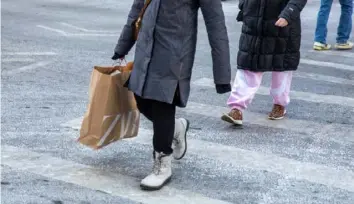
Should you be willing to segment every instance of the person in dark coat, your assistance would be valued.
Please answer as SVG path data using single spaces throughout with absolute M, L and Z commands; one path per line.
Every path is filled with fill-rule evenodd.
M 306 4 L 308 0 L 240 0 L 239 5 L 240 11 L 236 19 L 243 22 L 242 31 L 239 42 L 239 49 L 237 59 L 238 69 L 231 94 L 227 102 L 228 106 L 232 109 L 229 113 L 223 114 L 222 120 L 237 125 L 242 125 L 243 116 L 242 113 L 251 102 L 261 84 L 262 78 L 264 72 L 272 72 L 272 80 L 270 94 L 272 95 L 274 104 L 273 109 L 269 114 L 269 119 L 282 119 L 286 113 L 286 107 L 290 101 L 289 95 L 293 71 L 297 70 L 300 59 L 301 29 L 300 13 Z
M 187 146 L 186 136 L 189 125 L 188 120 L 183 118 L 175 119 L 176 107 L 186 107 L 190 92 L 190 84 L 196 49 L 197 35 L 198 13 L 199 7 L 204 17 L 211 48 L 211 55 L 213 62 L 213 71 L 216 90 L 219 94 L 231 92 L 231 70 L 230 65 L 229 42 L 221 0 L 152 0 L 146 10 L 142 20 L 142 25 L 136 43 L 133 37 L 133 25 L 144 5 L 144 0 L 134 0 L 126 23 L 115 48 L 115 54 L 111 59 L 115 60 L 124 58 L 135 44 L 136 45 L 133 69 L 127 83 L 127 87 L 134 92 L 138 108 L 142 114 L 153 123 L 154 168 L 152 173 L 142 180 L 140 187 L 147 190 L 157 190 L 164 186 L 170 179 L 172 174 L 171 167 L 171 155 L 176 159 L 180 159 L 185 155 Z

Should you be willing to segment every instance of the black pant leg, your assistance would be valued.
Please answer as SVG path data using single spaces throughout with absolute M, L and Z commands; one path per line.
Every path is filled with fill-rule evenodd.
M 170 154 L 173 152 L 172 147 L 172 143 L 174 135 L 176 107 L 175 103 L 171 104 L 149 99 L 145 99 L 135 95 L 137 106 L 140 112 L 153 123 L 153 129 L 154 133 L 153 138 L 153 142 L 154 150 L 158 152 L 162 152 L 166 154 Z
M 173 138 L 174 136 L 176 107 L 174 104 L 170 104 L 157 101 L 153 101 L 152 107 L 152 111 L 153 125 L 154 133 L 153 140 L 154 150 L 158 152 L 162 152 L 169 155 L 173 152 L 172 147 Z
M 139 112 L 143 114 L 148 120 L 153 121 L 152 114 L 152 102 L 154 101 L 142 98 L 139 96 L 135 94 L 134 94 L 138 109 L 139 109 Z

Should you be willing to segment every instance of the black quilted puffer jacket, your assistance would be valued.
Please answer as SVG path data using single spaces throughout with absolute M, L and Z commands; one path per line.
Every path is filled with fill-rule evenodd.
M 308 0 L 240 0 L 239 4 L 240 12 L 237 18 L 238 20 L 243 22 L 242 31 L 239 42 L 239 50 L 237 60 L 238 68 L 241 69 L 257 72 L 276 71 L 289 71 L 296 70 L 299 64 L 300 58 L 301 28 L 300 13 L 306 4 Z M 275 26 L 276 21 L 280 18 L 284 18 L 288 21 L 289 25 L 283 28 Z

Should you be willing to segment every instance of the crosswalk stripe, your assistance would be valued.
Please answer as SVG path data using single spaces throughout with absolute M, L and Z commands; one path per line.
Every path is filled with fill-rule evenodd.
M 188 139 L 188 154 L 196 155 L 208 159 L 216 160 L 225 164 L 231 164 L 224 166 L 241 167 L 260 171 L 265 170 L 282 175 L 282 176 L 316 183 L 343 189 L 349 191 L 354 192 L 354 183 L 350 181 L 354 180 L 354 172 L 346 170 L 342 170 L 307 162 L 301 162 L 296 160 L 280 157 L 276 155 L 260 153 L 220 144 L 196 139 Z M 137 137 L 125 140 L 127 142 L 133 142 L 145 145 L 151 145 L 151 139 L 152 131 L 147 129 L 139 128 L 139 134 Z M 81 123 L 81 117 L 80 119 L 75 119 L 63 125 L 65 126 L 75 128 L 79 127 Z
M 229 204 L 228 202 L 214 199 L 189 191 L 177 189 L 167 186 L 158 192 L 154 193 L 141 191 L 139 187 L 139 182 L 136 177 L 126 176 L 118 173 L 100 169 L 86 165 L 81 164 L 44 154 L 37 153 L 26 149 L 7 145 L 2 145 L 2 152 L 1 156 L 2 160 L 2 164 L 19 170 L 26 171 L 53 179 L 58 180 L 96 190 L 100 190 L 109 194 L 145 204 L 163 204 L 167 203 L 174 204 L 188 203 L 201 204 Z
M 48 65 L 53 62 L 47 61 L 43 61 L 39 62 L 28 65 L 15 69 L 4 71 L 3 74 L 5 76 L 9 76 L 19 74 L 19 73 L 28 71 L 36 69 L 47 66 Z
M 332 68 L 345 70 L 354 71 L 354 67 L 353 65 L 349 65 L 337 63 L 321 61 L 319 61 L 308 59 L 302 59 L 301 58 L 300 63 L 304 64 L 311 65 L 319 66 Z
M 293 73 L 294 76 L 300 78 L 304 78 L 319 81 L 329 82 L 332 83 L 343 84 L 350 85 L 354 85 L 354 80 L 340 78 L 326 75 L 322 75 L 317 73 L 309 73 L 297 71 Z
M 345 64 L 331 62 L 314 60 L 310 59 L 303 58 L 301 59 L 300 60 L 300 64 L 307 65 L 317 66 L 322 67 L 332 68 L 336 69 L 345 70 L 354 71 L 354 66 Z M 198 47 L 196 50 L 198 51 L 196 52 L 210 53 L 210 48 L 207 49 Z M 239 49 L 236 47 L 238 46 L 234 47 L 234 45 L 229 45 L 232 47 Z M 230 32 L 229 34 L 233 33 L 237 33 L 238 31 L 236 32 Z M 307 40 L 302 40 L 305 41 Z
M 57 55 L 57 53 L 53 52 L 3 52 L 2 55 L 5 56 L 7 55 L 18 56 L 45 56 Z
M 349 58 L 354 59 L 354 52 L 342 51 L 333 51 L 335 50 L 321 51 L 321 52 L 313 50 L 309 50 L 308 52 L 313 53 L 315 53 L 319 55 L 327 55 L 334 56 L 345 57 Z
M 349 125 L 332 123 L 330 124 L 325 124 L 312 121 L 286 118 L 287 119 L 276 121 L 272 121 L 267 118 L 266 115 L 261 114 L 252 112 L 246 110 L 243 115 L 245 124 L 259 125 L 264 127 L 280 129 L 299 133 L 306 134 L 316 139 L 327 140 L 335 142 L 342 145 L 347 145 L 354 142 L 354 127 Z M 196 114 L 208 117 L 220 119 L 221 115 L 230 111 L 228 107 L 226 107 L 226 102 L 224 107 L 205 104 L 189 101 L 186 108 L 179 109 L 180 111 L 185 112 L 191 114 Z M 67 127 L 74 127 L 79 131 L 82 118 L 78 118 L 71 121 L 69 121 L 63 125 Z
M 315 138 L 319 138 L 331 141 L 336 142 L 343 145 L 347 145 L 354 142 L 354 127 L 349 125 L 337 124 L 324 124 L 306 120 L 287 119 L 276 121 L 272 121 L 268 119 L 265 115 L 248 111 L 244 111 L 243 117 L 245 123 L 267 127 L 281 129 L 306 134 L 310 136 Z M 187 107 L 179 110 L 186 112 L 190 114 L 197 114 L 213 118 L 220 118 L 221 114 L 227 113 L 231 110 L 226 107 L 223 107 L 192 102 L 188 102 Z
M 295 99 L 305 101 L 319 103 L 332 104 L 346 106 L 350 107 L 354 107 L 354 98 L 340 96 L 330 95 L 317 94 L 313 93 L 297 91 L 291 91 L 290 94 L 291 99 Z M 211 87 L 215 87 L 215 85 L 212 79 L 208 78 L 201 78 L 199 79 L 194 81 L 193 84 L 200 86 Z M 261 86 L 257 92 L 257 94 L 264 95 L 269 95 L 269 88 L 268 88 Z
M 0 61 L 2 62 L 34 62 L 35 60 L 31 58 L 5 58 Z

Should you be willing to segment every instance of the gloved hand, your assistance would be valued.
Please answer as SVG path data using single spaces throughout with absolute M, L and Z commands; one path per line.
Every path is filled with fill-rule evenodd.
M 231 91 L 231 85 L 229 84 L 216 84 L 216 90 L 218 94 L 223 94 Z
M 238 16 L 237 14 L 236 20 L 239 22 L 243 21 L 243 11 L 241 11 L 243 10 L 239 11 Z
M 124 55 L 121 55 L 117 53 L 114 53 L 114 54 L 111 59 L 114 60 L 123 59 L 124 57 Z

